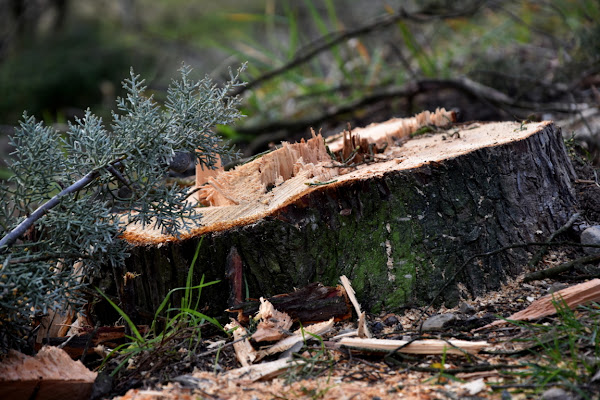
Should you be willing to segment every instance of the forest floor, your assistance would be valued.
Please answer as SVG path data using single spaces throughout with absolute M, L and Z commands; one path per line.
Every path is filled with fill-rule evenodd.
M 530 323 L 509 323 L 478 329 L 501 317 L 506 317 L 525 308 L 536 299 L 553 292 L 600 276 L 600 265 L 596 263 L 576 266 L 569 271 L 551 278 L 524 283 L 522 278 L 534 269 L 526 266 L 522 275 L 506 283 L 501 290 L 476 298 L 466 299 L 454 309 L 414 307 L 368 316 L 369 326 L 375 338 L 411 340 L 418 339 L 457 339 L 488 342 L 489 346 L 477 355 L 406 355 L 396 352 L 386 355 L 377 355 L 351 352 L 331 339 L 339 333 L 356 327 L 356 321 L 337 323 L 333 331 L 304 346 L 295 359 L 307 362 L 303 368 L 289 368 L 277 376 L 259 381 L 228 377 L 228 372 L 240 368 L 230 339 L 221 334 L 205 334 L 199 351 L 195 354 L 174 347 L 169 357 L 157 358 L 144 371 L 134 363 L 128 368 L 124 368 L 112 380 L 106 377 L 99 379 L 97 398 L 107 398 L 122 395 L 121 399 L 298 399 L 384 399 L 388 398 L 419 399 L 480 399 L 581 398 L 598 399 L 600 391 L 600 332 L 598 324 L 600 308 L 596 305 L 571 311 L 566 310 Z M 588 225 L 600 224 L 600 188 L 593 167 L 572 152 L 577 178 L 575 185 L 580 204 L 579 212 Z M 580 257 L 585 253 L 580 248 L 565 246 L 549 250 L 535 269 L 549 268 Z M 451 314 L 454 320 L 433 331 L 421 332 L 422 321 L 435 314 Z M 556 239 L 578 242 L 581 226 L 574 226 Z M 211 343 L 220 343 L 220 350 L 208 350 Z

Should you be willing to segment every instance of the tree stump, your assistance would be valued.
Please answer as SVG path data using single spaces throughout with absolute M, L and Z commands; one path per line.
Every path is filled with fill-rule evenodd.
M 203 300 L 215 314 L 247 297 L 272 296 L 318 281 L 326 285 L 335 285 L 340 275 L 348 275 L 361 302 L 369 311 L 431 302 L 439 293 L 439 301 L 452 305 L 461 298 L 480 295 L 522 272 L 529 256 L 526 248 L 515 248 L 465 263 L 471 256 L 516 243 L 544 240 L 576 212 L 576 199 L 571 183 L 575 176 L 558 127 L 549 121 L 523 124 L 510 122 L 451 125 L 453 114 L 440 110 L 403 120 L 397 119 L 345 133 L 329 143 L 337 161 L 333 160 L 320 136 L 295 144 L 289 144 L 254 161 L 210 178 L 200 192 L 202 224 L 176 238 L 138 227 L 127 230 L 126 239 L 135 245 L 126 265 L 117 278 L 120 283 L 126 270 L 140 275 L 131 281 L 137 305 L 152 313 L 170 289 L 184 286 L 190 263 L 200 242 L 199 257 L 194 271 L 195 281 L 219 279 L 221 283 L 203 289 Z

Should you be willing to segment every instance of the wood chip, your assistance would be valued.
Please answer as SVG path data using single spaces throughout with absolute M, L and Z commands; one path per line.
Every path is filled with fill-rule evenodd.
M 0 365 L 0 399 L 24 399 L 33 398 L 37 400 L 56 399 L 88 399 L 90 395 L 97 373 L 89 370 L 79 361 L 73 361 L 65 351 L 56 347 L 46 346 L 41 349 L 34 358 L 15 351 L 12 349 Z
M 257 357 L 256 350 L 252 346 L 247 337 L 246 339 L 247 331 L 236 321 L 232 319 L 232 322 L 226 325 L 225 328 L 227 330 L 235 329 L 233 332 L 234 343 L 233 345 L 236 355 L 236 357 L 242 366 L 248 366 L 254 362 Z
M 292 327 L 293 322 L 290 316 L 286 313 L 276 310 L 270 302 L 261 297 L 260 300 L 261 303 L 257 317 L 261 319 L 255 332 L 251 338 L 257 342 L 279 340 L 290 335 L 286 332 Z
M 310 325 L 295 331 L 293 336 L 288 337 L 263 350 L 258 350 L 256 362 L 257 361 L 267 356 L 283 352 L 294 346 L 295 344 L 312 338 L 309 334 L 318 335 L 322 335 L 332 329 L 334 324 L 334 320 L 332 317 L 330 320 L 315 324 Z

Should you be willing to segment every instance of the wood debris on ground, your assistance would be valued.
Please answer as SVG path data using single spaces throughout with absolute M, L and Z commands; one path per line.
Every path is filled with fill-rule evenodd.
M 73 361 L 67 353 L 58 347 L 46 346 L 41 349 L 34 358 L 15 351 L 10 351 L 0 364 L 0 399 L 34 399 L 38 400 L 59 399 L 88 399 L 98 373 L 89 370 L 79 361 Z
M 511 315 L 504 320 L 498 320 L 478 329 L 481 330 L 506 323 L 506 320 L 511 321 L 531 321 L 539 319 L 543 317 L 555 314 L 557 311 L 556 305 L 561 306 L 561 302 L 566 307 L 573 309 L 580 305 L 584 305 L 596 301 L 600 301 L 600 279 L 593 279 L 593 280 L 569 287 L 547 295 L 533 302 L 525 309 Z
M 257 336 L 272 338 L 285 336 L 278 340 L 258 342 L 253 335 L 249 335 L 239 321 L 233 319 L 226 329 L 234 329 L 234 347 L 238 361 L 242 366 L 217 375 L 206 372 L 198 372 L 178 378 L 175 383 L 170 383 L 162 389 L 179 399 L 188 395 L 201 394 L 208 397 L 245 399 L 268 398 L 308 398 L 316 395 L 323 399 L 351 398 L 355 399 L 390 398 L 417 398 L 422 399 L 437 398 L 435 386 L 421 385 L 431 374 L 420 372 L 397 373 L 383 364 L 378 365 L 370 362 L 347 363 L 341 355 L 350 351 L 368 356 L 374 352 L 391 353 L 395 351 L 422 355 L 433 354 L 463 357 L 475 354 L 490 344 L 485 341 L 422 339 L 411 341 L 380 339 L 362 336 L 357 326 L 341 335 L 328 335 L 334 328 L 334 318 L 319 323 L 309 324 L 291 332 L 288 327 L 289 316 L 278 310 L 267 300 L 261 299 L 261 308 L 256 316 L 251 316 L 246 323 L 254 320 L 257 326 L 264 325 L 266 331 Z M 319 341 L 326 351 L 337 354 L 319 366 L 323 369 L 310 379 L 290 380 L 289 376 L 306 367 L 319 371 L 318 362 L 305 351 L 303 355 L 293 356 L 289 349 L 299 349 L 295 345 Z M 490 392 L 483 379 L 495 375 L 497 370 L 472 376 L 470 383 L 447 382 L 453 392 L 464 396 Z M 365 315 L 355 297 L 349 280 L 344 276 L 340 278 L 345 293 L 351 301 L 357 314 L 363 317 L 361 323 L 366 327 Z M 159 399 L 162 392 L 147 390 L 133 390 L 121 398 L 138 400 Z M 437 365 L 423 358 L 426 365 Z M 279 359 L 266 360 L 278 355 Z

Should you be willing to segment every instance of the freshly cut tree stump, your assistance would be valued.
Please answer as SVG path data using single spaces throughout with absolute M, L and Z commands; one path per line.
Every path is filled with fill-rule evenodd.
M 361 303 L 373 312 L 383 306 L 391 308 L 414 302 L 422 304 L 431 301 L 471 255 L 493 250 L 515 243 L 542 240 L 566 222 L 576 210 L 576 200 L 571 183 L 574 173 L 561 138 L 560 129 L 549 121 L 525 124 L 508 122 L 452 125 L 453 113 L 438 110 L 346 132 L 328 143 L 337 161 L 332 158 L 320 136 L 295 144 L 288 144 L 247 164 L 209 178 L 200 191 L 202 225 L 176 238 L 138 227 L 127 230 L 126 239 L 136 245 L 125 269 L 140 275 L 133 282 L 137 304 L 149 310 L 155 309 L 170 289 L 183 286 L 196 246 L 202 241 L 195 270 L 196 280 L 221 280 L 220 284 L 204 288 L 203 300 L 218 312 L 240 301 L 241 288 L 253 298 L 287 292 L 312 282 L 334 285 L 343 273 L 350 279 Z M 475 260 L 459 271 L 453 282 L 445 287 L 438 300 L 454 304 L 462 297 L 476 295 L 498 288 L 506 278 L 520 273 L 528 258 L 527 249 L 514 249 Z

